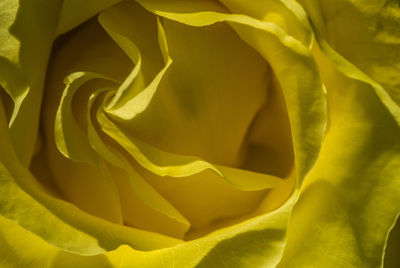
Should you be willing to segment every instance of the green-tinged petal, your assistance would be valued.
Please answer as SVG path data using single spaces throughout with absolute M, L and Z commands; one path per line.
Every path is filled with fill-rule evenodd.
M 318 43 L 326 56 L 334 63 L 337 68 L 347 76 L 372 86 L 377 94 L 396 120 L 400 124 L 400 31 L 400 13 L 398 2 L 393 0 L 365 2 L 357 0 L 353 1 L 344 0 L 336 1 L 334 5 L 329 1 L 300 0 L 309 15 L 312 22 Z
M 0 5 L 0 84 L 8 93 L 14 101 L 14 109 L 9 123 L 10 127 L 12 143 L 16 149 L 18 157 L 26 167 L 29 163 L 33 152 L 36 139 L 43 88 L 48 59 L 50 53 L 58 17 L 61 1 L 25 1 L 3 0 Z M 30 134 L 26 135 L 27 128 Z
M 47 243 L 46 241 L 26 230 L 16 223 L 0 216 L 0 266 L 9 268 L 28 267 L 34 268 L 49 267 L 67 268 L 72 267 L 88 267 L 109 268 L 113 267 L 104 255 L 90 256 L 86 257 L 63 251 Z
M 293 197 L 288 203 L 277 211 L 273 213 L 259 217 L 232 227 L 221 230 L 206 237 L 172 247 L 150 252 L 136 251 L 124 244 L 116 250 L 94 256 L 84 256 L 72 254 L 55 248 L 33 234 L 23 229 L 13 222 L 0 217 L 0 228 L 8 231 L 3 233 L 0 240 L 0 253 L 5 253 L 4 258 L 0 259 L 0 263 L 8 267 L 28 266 L 33 268 L 46 267 L 71 267 L 75 266 L 92 268 L 104 267 L 108 268 L 115 267 L 151 268 L 162 267 L 194 267 L 198 265 L 202 267 L 220 267 L 226 264 L 231 265 L 239 264 L 243 266 L 248 264 L 253 267 L 258 264 L 259 266 L 274 267 L 278 261 L 283 247 L 282 238 L 284 236 L 286 220 L 293 201 Z M 252 253 L 260 247 L 264 248 L 267 258 L 253 258 L 263 256 L 257 256 Z M 232 252 L 227 258 L 220 254 L 220 250 Z M 267 241 L 259 238 L 263 236 L 268 237 Z M 241 250 L 241 254 L 236 254 L 237 250 Z M 249 247 L 243 248 L 245 243 Z
M 327 88 L 330 111 L 330 127 L 324 142 L 318 162 L 305 181 L 298 201 L 293 211 L 289 227 L 288 241 L 280 267 L 341 267 L 381 267 L 385 245 L 388 234 L 398 215 L 400 208 L 400 139 L 399 141 L 400 130 L 396 122 L 381 102 L 371 86 L 349 78 L 342 74 L 317 48 L 314 54 L 317 60 L 322 76 Z

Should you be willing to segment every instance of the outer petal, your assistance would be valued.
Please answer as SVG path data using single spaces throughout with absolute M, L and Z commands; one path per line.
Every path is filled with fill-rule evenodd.
M 255 267 L 254 265 L 273 267 L 279 259 L 279 253 L 284 245 L 281 238 L 285 235 L 279 226 L 285 223 L 293 200 L 274 213 L 260 217 L 250 222 L 245 222 L 234 228 L 230 228 L 207 237 L 189 242 L 178 246 L 150 252 L 142 252 L 134 250 L 128 246 L 124 245 L 114 251 L 94 256 L 83 256 L 70 253 L 57 249 L 40 238 L 22 228 L 17 224 L 0 216 L 0 228 L 7 231 L 0 234 L 0 254 L 5 257 L 0 259 L 0 264 L 9 267 L 30 267 L 34 268 L 47 267 L 95 267 L 120 267 L 147 268 L 170 267 L 207 267 L 218 267 L 227 261 L 232 261 L 236 264 L 239 263 L 243 266 Z M 243 250 L 242 255 L 236 255 L 230 260 L 225 258 L 227 250 L 234 249 L 240 246 Z M 216 252 L 207 257 L 199 264 L 201 260 L 217 243 Z M 252 247 L 243 248 L 244 244 L 251 243 Z M 260 236 L 268 236 L 268 239 L 259 239 Z M 241 232 L 245 235 L 234 236 Z M 250 234 L 245 233 L 251 229 Z M 254 255 L 255 250 L 259 255 Z M 265 251 L 268 255 L 266 259 Z
M 289 238 L 280 267 L 380 267 L 388 232 L 396 219 L 400 209 L 400 143 L 399 138 L 400 130 L 396 122 L 381 102 L 371 86 L 348 78 L 340 72 L 316 49 L 315 53 L 322 75 L 327 87 L 330 111 L 330 126 L 317 164 L 303 185 L 299 200 L 294 209 L 289 227 Z
M 37 236 L 23 229 L 20 225 L 1 216 L 0 217 L 0 266 L 13 268 L 16 267 L 30 267 L 34 268 L 47 267 L 58 267 L 62 268 L 75 267 L 86 267 L 107 268 L 112 267 L 111 265 L 103 255 L 85 257 L 66 252 L 58 249 Z
M 30 163 L 37 135 L 36 130 L 37 129 L 47 65 L 54 37 L 73 28 L 105 8 L 119 1 L 117 0 L 87 1 L 83 4 L 79 1 L 63 1 L 59 0 L 49 1 L 1 0 L 0 6 L 0 91 L 4 89 L 11 98 L 14 105 L 9 105 L 12 110 L 9 120 L 12 140 L 19 158 L 26 167 Z M 25 129 L 32 130 L 30 135 L 25 135 Z
M 278 69 L 280 81 L 284 81 L 285 76 L 291 78 L 284 84 L 284 89 L 289 106 L 292 107 L 291 118 L 296 128 L 295 133 L 296 144 L 297 164 L 303 168 L 299 174 L 301 179 L 311 168 L 318 152 L 324 128 L 324 112 L 323 91 L 311 58 L 305 45 L 288 34 L 272 22 L 271 24 L 239 16 L 230 17 L 226 19 L 218 14 L 215 18 L 211 13 L 211 18 L 204 25 L 226 20 L 237 26 L 239 32 L 244 33 L 248 30 L 252 30 L 247 40 L 262 53 L 264 57 L 273 62 L 275 67 L 282 63 L 289 67 L 282 69 Z M 147 253 L 137 252 L 127 246 L 123 246 L 115 252 L 110 252 L 107 256 L 114 265 L 126 266 L 149 267 L 164 265 L 190 267 L 194 266 L 217 244 L 222 241 L 202 263 L 206 266 L 217 266 L 223 263 L 218 252 L 226 252 L 242 247 L 243 243 L 250 243 L 255 235 L 261 235 L 266 240 L 258 240 L 259 245 L 248 247 L 245 258 L 239 259 L 243 264 L 252 267 L 256 265 L 263 265 L 274 266 L 279 260 L 284 244 L 284 232 L 293 201 L 293 197 L 286 205 L 271 213 L 216 232 L 209 236 L 171 248 Z M 83 217 L 78 211 L 71 209 L 77 216 L 70 225 L 78 226 L 81 219 L 80 226 L 88 232 L 100 232 L 99 225 L 110 231 L 103 235 L 107 238 L 121 235 L 123 237 L 138 239 L 139 234 L 114 233 L 115 228 L 100 221 L 96 228 L 90 217 Z M 39 232 L 37 227 L 26 224 L 30 229 L 48 239 L 50 235 L 55 235 L 51 241 L 61 247 L 66 248 L 65 241 L 56 241 L 60 238 L 53 233 L 45 234 Z M 51 200 L 49 207 L 57 211 L 60 218 L 66 219 L 66 213 L 59 212 L 66 206 L 63 202 L 55 203 Z M 72 249 L 82 254 L 89 254 L 103 251 L 95 243 L 92 251 L 85 249 Z M 296 80 L 296 68 L 292 63 L 298 63 L 305 74 L 300 82 Z M 163 243 L 175 243 L 175 240 L 167 241 L 162 237 L 150 238 Z M 310 111 L 299 113 L 297 112 L 310 104 L 314 108 Z M 82 237 L 73 232 L 65 234 L 78 239 Z M 272 253 L 271 258 L 261 258 L 267 251 Z M 272 41 L 270 47 L 263 47 L 265 40 Z M 283 57 L 282 61 L 277 60 L 287 52 L 291 52 L 289 57 Z M 304 138 L 308 141 L 304 147 L 299 142 Z M 34 196 L 45 203 L 40 195 Z M 110 245 L 106 243 L 106 248 L 111 248 L 116 245 Z M 257 39 L 258 34 L 264 37 Z M 310 91 L 316 87 L 318 91 Z M 17 215 L 23 217 L 23 212 Z M 94 242 L 89 238 L 89 244 Z M 246 39 L 246 34 L 241 37 Z M 307 119 L 311 115 L 312 120 Z M 307 153 L 310 148 L 311 154 Z M 131 244 L 130 240 L 125 243 Z M 246 258 L 252 260 L 247 262 Z
M 0 4 L 0 90 L 3 91 L 2 86 L 14 102 L 14 107 L 10 120 L 11 139 L 19 158 L 26 167 L 29 163 L 33 152 L 37 134 L 38 120 L 48 57 L 50 53 L 61 1 L 26 1 L 2 0 Z M 30 130 L 30 135 L 26 135 L 25 129 Z
M 324 55 L 329 59 L 330 63 L 326 63 L 326 59 L 319 60 L 320 65 L 328 87 L 328 95 L 337 97 L 341 95 L 343 99 L 336 98 L 335 102 L 331 101 L 332 110 L 332 126 L 330 132 L 354 133 L 359 125 L 370 125 L 369 130 L 361 128 L 354 140 L 362 140 L 362 145 L 353 142 L 352 146 L 345 145 L 346 150 L 337 154 L 336 158 L 343 158 L 343 163 L 353 163 L 353 168 L 349 165 L 347 175 L 333 173 L 323 181 L 337 182 L 347 178 L 349 184 L 363 177 L 363 182 L 372 184 L 370 188 L 364 186 L 361 191 L 368 199 L 353 199 L 346 204 L 338 200 L 338 193 L 344 192 L 349 196 L 352 186 L 345 190 L 343 184 L 335 190 L 336 194 L 331 195 L 322 201 L 322 197 L 304 197 L 300 199 L 298 212 L 294 214 L 291 237 L 286 257 L 283 262 L 283 266 L 291 264 L 290 259 L 295 262 L 302 253 L 306 253 L 299 263 L 306 266 L 312 258 L 316 262 L 324 261 L 319 257 L 313 257 L 318 254 L 315 250 L 305 251 L 299 250 L 301 242 L 313 245 L 324 241 L 322 245 L 331 253 L 328 259 L 335 255 L 336 262 L 331 259 L 330 264 L 336 267 L 340 261 L 347 265 L 371 267 L 382 265 L 381 259 L 388 234 L 399 212 L 399 193 L 398 189 L 399 177 L 396 173 L 399 159 L 399 131 L 377 102 L 379 98 L 389 111 L 395 120 L 399 123 L 399 108 L 397 99 L 399 68 L 398 23 L 398 4 L 393 1 L 361 3 L 357 1 L 338 1 L 333 7 L 329 1 L 311 1 L 301 1 L 311 19 L 311 25 L 315 32 L 317 41 Z M 300 224 L 305 225 L 312 222 L 311 215 L 300 215 L 312 207 L 319 211 L 311 202 L 317 203 L 326 202 L 340 202 L 341 217 L 334 211 L 328 214 L 337 214 L 322 219 L 317 225 L 327 229 L 327 234 L 335 238 L 328 244 L 318 230 L 312 234 L 306 231 L 300 236 L 295 234 L 296 230 L 294 226 Z M 347 220 L 347 224 L 354 229 L 354 233 L 335 231 L 327 226 L 334 227 L 341 223 L 346 224 L 346 216 L 355 220 Z M 389 262 L 395 260 L 393 252 L 397 246 L 393 237 L 388 246 Z M 320 168 L 329 169 L 334 161 L 341 165 L 339 159 L 320 163 Z M 354 108 L 342 113 L 342 117 L 333 117 L 344 107 L 342 103 Z M 364 162 L 368 169 L 359 171 L 357 162 Z M 295 12 L 298 17 L 305 17 L 304 11 L 298 8 Z M 366 116 L 353 116 L 355 111 L 363 111 Z M 353 93 L 342 94 L 340 88 L 346 88 Z M 348 250 L 333 246 L 335 244 L 346 245 Z M 303 240 L 308 234 L 312 238 L 311 242 Z M 306 196 L 313 195 L 311 190 L 305 190 Z M 349 243 L 351 240 L 358 241 L 359 246 Z M 345 155 L 353 155 L 352 159 L 344 159 Z M 316 53 L 317 57 L 324 58 L 320 53 Z M 350 94 L 359 95 L 359 100 Z M 338 237 L 347 237 L 339 242 Z M 391 161 L 384 161 L 385 157 L 389 157 Z M 326 257 L 323 265 L 328 265 Z M 371 89 L 375 91 L 376 95 L 371 93 Z M 396 227 L 393 232 L 395 238 L 396 233 Z M 313 174 L 311 180 L 316 180 Z M 381 30 L 376 29 L 380 24 Z M 330 137 L 338 134 L 329 134 Z M 376 168 L 375 172 L 369 171 Z M 379 223 L 375 220 L 379 217 Z M 350 134 L 348 140 L 352 139 Z M 363 153 L 361 147 L 365 148 Z
M 335 1 L 334 6 L 331 1 L 300 0 L 310 17 L 319 44 L 324 52 L 335 64 L 338 69 L 350 77 L 371 85 L 377 94 L 400 125 L 400 75 L 400 13 L 398 1 L 392 0 L 366 2 L 358 0 L 345 0 Z

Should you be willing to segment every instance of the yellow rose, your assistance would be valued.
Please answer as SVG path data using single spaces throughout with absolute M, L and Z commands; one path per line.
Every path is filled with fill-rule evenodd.
M 388 236 L 398 217 L 400 209 L 400 27 L 400 9 L 396 1 L 365 2 L 358 0 L 321 1 L 305 0 L 184 0 L 64 1 L 2 0 L 0 4 L 0 213 L 0 265 L 9 267 L 381 267 L 386 249 L 385 267 L 396 267 L 399 263 L 398 226 Z

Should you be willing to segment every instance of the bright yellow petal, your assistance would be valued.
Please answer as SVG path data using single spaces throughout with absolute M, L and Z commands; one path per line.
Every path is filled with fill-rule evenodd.
M 330 111 L 330 126 L 316 165 L 305 181 L 298 201 L 294 209 L 289 227 L 288 241 L 281 267 L 309 267 L 310 265 L 320 267 L 380 267 L 382 263 L 384 248 L 389 230 L 395 221 L 400 210 L 400 147 L 399 138 L 400 130 L 396 122 L 380 100 L 371 86 L 349 78 L 344 75 L 316 48 L 315 53 L 322 76 L 327 88 Z
M 288 34 L 278 25 L 272 21 L 261 21 L 248 16 L 222 13 L 217 11 L 207 11 L 192 12 L 196 5 L 191 1 L 186 1 L 184 6 L 180 5 L 178 1 L 171 1 L 167 3 L 157 0 L 139 1 L 144 7 L 157 14 L 179 22 L 198 27 L 212 24 L 222 21 L 226 21 L 230 23 L 242 39 L 252 46 L 264 57 L 271 66 L 277 77 L 282 89 L 288 108 L 292 131 L 296 158 L 297 174 L 301 180 L 313 165 L 319 152 L 326 125 L 325 119 L 326 113 L 325 93 L 319 77 L 318 70 L 307 47 L 301 42 Z
M 343 0 L 337 1 L 333 6 L 331 1 L 299 0 L 310 16 L 317 40 L 325 54 L 334 62 L 335 66 L 347 76 L 372 86 L 377 94 L 400 125 L 400 96 L 399 92 L 400 82 L 399 76 L 400 70 L 400 26 L 400 14 L 397 1 L 378 1 L 366 3 L 358 0 L 354 1 Z

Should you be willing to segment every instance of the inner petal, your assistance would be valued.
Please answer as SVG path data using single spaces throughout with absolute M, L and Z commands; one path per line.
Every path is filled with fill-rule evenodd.
M 131 120 L 114 119 L 122 129 L 134 137 L 165 151 L 185 155 L 198 156 L 212 163 L 234 167 L 240 166 L 247 155 L 243 147 L 250 127 L 256 115 L 266 102 L 271 73 L 268 65 L 261 56 L 239 38 L 228 25 L 221 23 L 206 27 L 192 27 L 167 20 L 163 20 L 170 54 L 173 62 L 160 84 L 148 108 Z M 186 178 L 164 178 L 151 173 L 132 161 L 141 174 L 189 220 L 192 226 L 191 235 L 213 229 L 223 223 L 227 224 L 236 218 L 255 210 L 265 195 L 267 191 L 240 191 L 209 170 Z M 118 10 L 121 14 L 127 8 Z
M 263 169 L 268 157 L 257 162 L 250 157 L 254 153 L 248 146 L 253 145 L 269 146 L 262 140 L 271 138 L 261 130 L 271 119 L 262 115 L 268 102 L 272 76 L 269 66 L 262 57 L 238 37 L 228 25 L 221 23 L 205 27 L 192 27 L 167 20 L 163 21 L 170 53 L 173 63 L 162 80 L 148 108 L 132 120 L 116 120 L 119 126 L 130 135 L 165 151 L 185 155 L 193 155 L 215 164 L 261 171 L 284 177 L 290 168 L 280 173 L 271 168 Z M 74 31 L 54 56 L 50 71 L 49 89 L 46 93 L 44 114 L 43 118 L 48 158 L 58 187 L 66 198 L 92 214 L 135 227 L 179 237 L 184 237 L 185 228 L 158 212 L 152 210 L 137 197 L 120 171 L 110 167 L 119 195 L 111 203 L 102 197 L 114 195 L 106 184 L 100 184 L 101 175 L 96 171 L 63 158 L 56 150 L 52 136 L 54 115 L 61 92 L 62 79 L 73 71 L 89 71 L 101 73 L 122 81 L 132 66 L 128 59 L 97 23 L 92 21 L 84 26 L 85 30 Z M 268 190 L 258 191 L 242 191 L 236 188 L 209 170 L 184 178 L 160 177 L 146 170 L 131 158 L 131 165 L 189 221 L 192 227 L 187 237 L 193 237 L 231 223 L 240 218 L 247 217 L 258 208 Z M 146 11 L 133 1 L 124 1 L 107 11 L 118 27 L 125 27 L 118 24 L 119 19 L 132 22 L 124 30 L 135 43 L 143 56 L 144 81 L 149 81 L 162 67 L 162 57 L 158 46 L 156 16 Z M 76 113 L 85 105 L 75 98 L 73 105 Z M 122 221 L 119 215 L 110 215 L 114 212 L 122 213 Z M 94 192 L 89 189 L 99 183 Z M 268 150 L 261 149 L 264 153 L 269 154 Z M 291 142 L 285 144 L 291 148 Z M 116 146 L 109 141 L 109 146 Z
M 225 24 L 221 23 L 206 27 L 191 27 L 171 21 L 165 20 L 164 24 L 171 57 L 174 61 L 159 86 L 158 90 L 147 110 L 130 121 L 120 121 L 121 126 L 135 136 L 166 151 L 181 154 L 198 156 L 210 162 L 230 166 L 238 166 L 242 160 L 241 149 L 242 143 L 252 119 L 265 101 L 267 93 L 269 69 L 268 65 L 255 51 L 242 41 L 230 27 Z

